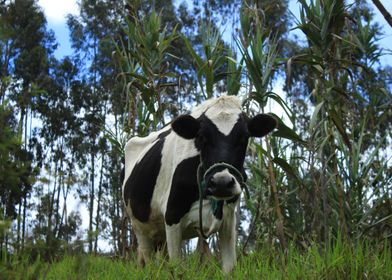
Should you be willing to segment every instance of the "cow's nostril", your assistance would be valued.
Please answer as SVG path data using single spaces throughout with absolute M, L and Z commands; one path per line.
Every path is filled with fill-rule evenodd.
M 219 185 L 218 184 L 214 179 L 215 178 L 211 178 L 210 182 L 209 183 L 210 188 L 214 189 L 215 188 Z

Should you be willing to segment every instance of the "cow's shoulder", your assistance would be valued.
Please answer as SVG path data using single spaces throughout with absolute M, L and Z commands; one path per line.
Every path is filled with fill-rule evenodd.
M 156 132 L 152 132 L 152 133 L 145 137 L 140 137 L 136 136 L 129 139 L 125 146 L 125 178 L 129 177 L 130 173 L 135 165 L 143 156 L 150 148 L 157 139 L 161 139 L 167 136 L 171 131 L 170 126 L 167 126 L 162 129 Z
M 125 204 L 131 208 L 133 216 L 141 222 L 147 222 L 149 218 L 151 210 L 151 201 L 159 173 L 161 169 L 162 159 L 162 152 L 166 136 L 172 131 L 169 129 L 165 129 L 143 138 L 138 137 L 132 138 L 129 142 L 128 153 L 125 158 L 128 163 L 128 171 L 126 167 L 126 174 L 123 193 Z

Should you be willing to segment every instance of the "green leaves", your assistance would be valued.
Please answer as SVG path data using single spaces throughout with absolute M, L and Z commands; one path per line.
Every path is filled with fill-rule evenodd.
M 301 181 L 294 170 L 294 169 L 287 161 L 282 158 L 278 157 L 274 157 L 276 158 L 273 158 L 273 162 L 282 168 L 288 176 L 292 178 L 296 183 L 298 185 L 302 185 Z
M 119 74 L 123 77 L 128 101 L 130 130 L 137 130 L 139 135 L 145 135 L 151 129 L 150 124 L 155 128 L 160 124 L 164 124 L 164 112 L 165 108 L 162 104 L 162 96 L 165 92 L 167 87 L 171 87 L 176 84 L 172 82 L 177 76 L 173 73 L 169 72 L 168 68 L 170 59 L 174 57 L 169 51 L 173 43 L 178 38 L 176 25 L 169 34 L 166 26 L 162 28 L 161 15 L 154 11 L 149 15 L 140 21 L 136 15 L 130 19 L 126 19 L 126 26 L 122 29 L 126 35 L 127 41 L 120 40 L 121 44 L 116 46 L 116 50 L 115 57 L 122 72 Z M 134 127 L 136 116 L 139 122 L 138 128 Z
M 269 114 L 273 115 L 278 122 L 277 130 L 274 131 L 272 135 L 278 137 L 284 138 L 304 145 L 306 144 L 306 142 L 300 138 L 298 134 L 292 129 L 285 125 L 284 123 L 279 117 L 272 113 Z
M 328 110 L 328 114 L 330 118 L 331 118 L 337 129 L 341 135 L 345 143 L 350 150 L 351 148 L 351 146 L 349 138 L 347 134 L 343 125 L 343 121 L 336 111 L 335 112 L 334 108 L 331 108 Z
M 236 69 L 235 63 L 231 57 L 231 53 L 227 56 L 228 51 L 225 47 L 218 29 L 209 22 L 207 23 L 202 22 L 199 30 L 202 40 L 202 45 L 203 55 L 198 55 L 189 41 L 185 36 L 182 36 L 186 46 L 195 63 L 195 69 L 197 72 L 197 79 L 205 99 L 213 97 L 214 92 L 213 88 L 214 84 L 226 77 L 233 75 L 230 81 L 229 94 L 233 94 L 238 92 L 241 67 L 238 72 Z M 228 62 L 230 68 L 228 73 L 223 70 Z

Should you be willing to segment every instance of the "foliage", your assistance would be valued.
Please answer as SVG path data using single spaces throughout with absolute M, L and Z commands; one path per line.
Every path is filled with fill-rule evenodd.
M 161 26 L 160 16 L 153 11 L 150 16 L 141 21 L 134 14 L 126 20 L 126 26 L 124 30 L 126 37 L 117 48 L 115 53 L 119 70 L 119 75 L 123 77 L 124 88 L 128 105 L 126 109 L 129 111 L 128 131 L 134 134 L 136 130 L 139 135 L 146 135 L 151 128 L 150 121 L 152 120 L 152 128 L 156 128 L 160 124 L 165 124 L 164 114 L 167 109 L 163 99 L 167 87 L 176 85 L 169 81 L 175 77 L 174 73 L 169 73 L 167 69 L 169 64 L 168 57 L 171 55 L 168 50 L 171 46 L 172 42 L 176 39 L 176 27 L 168 33 L 167 28 Z M 136 119 L 138 124 L 136 129 Z

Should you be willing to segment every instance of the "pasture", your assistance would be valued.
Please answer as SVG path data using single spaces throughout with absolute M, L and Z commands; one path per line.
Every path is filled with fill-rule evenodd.
M 294 246 L 289 246 L 286 257 L 281 251 L 272 248 L 266 249 L 260 249 L 256 252 L 245 255 L 239 254 L 237 267 L 228 275 L 224 275 L 215 256 L 200 260 L 200 256 L 194 253 L 179 261 L 169 261 L 162 256 L 157 256 L 143 268 L 138 267 L 134 256 L 129 260 L 120 259 L 107 256 L 97 256 L 85 254 L 79 255 L 66 255 L 55 261 L 45 262 L 39 259 L 31 262 L 26 254 L 23 259 L 11 259 L 5 266 L 4 262 L 0 268 L 0 279 L 7 279 L 112 279 L 219 279 L 350 279 L 354 280 L 365 279 L 381 279 L 385 280 L 392 279 L 392 257 L 390 247 L 382 246 L 375 248 L 367 244 L 358 243 L 354 246 L 349 246 L 340 241 L 324 252 L 315 244 L 303 251 Z

